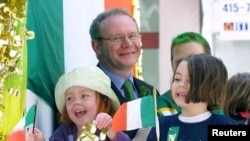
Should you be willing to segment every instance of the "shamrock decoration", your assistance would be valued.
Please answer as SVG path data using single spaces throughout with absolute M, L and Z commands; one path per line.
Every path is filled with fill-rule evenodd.
M 139 86 L 139 96 L 142 97 L 149 95 L 150 95 L 150 91 L 151 92 L 149 88 L 145 86 L 141 86 L 140 88 Z

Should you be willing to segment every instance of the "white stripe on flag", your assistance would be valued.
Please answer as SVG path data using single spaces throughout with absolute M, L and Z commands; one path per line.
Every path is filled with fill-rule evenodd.
M 96 65 L 97 63 L 97 59 L 95 54 L 91 46 L 91 39 L 89 33 L 89 28 L 92 21 L 100 12 L 104 11 L 104 1 L 102 0 L 87 1 L 83 0 L 74 0 L 74 2 L 71 1 L 73 0 L 64 0 L 63 3 L 64 15 L 63 19 L 64 19 L 63 23 L 64 27 L 64 56 L 65 68 L 65 72 L 67 72 L 75 68 L 76 67 L 81 67 L 91 65 Z
M 139 99 L 134 100 L 128 103 L 130 104 L 127 104 L 127 112 L 130 112 L 128 113 L 127 114 L 127 120 L 131 120 L 129 121 L 127 121 L 127 129 L 135 129 L 142 128 L 141 113 L 141 98 Z

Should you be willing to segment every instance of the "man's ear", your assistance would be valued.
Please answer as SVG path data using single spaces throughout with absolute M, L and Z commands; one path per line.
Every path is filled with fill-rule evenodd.
M 93 40 L 91 41 L 92 47 L 93 49 L 96 54 L 96 55 L 100 55 L 101 53 L 100 45 L 98 41 L 97 40 Z

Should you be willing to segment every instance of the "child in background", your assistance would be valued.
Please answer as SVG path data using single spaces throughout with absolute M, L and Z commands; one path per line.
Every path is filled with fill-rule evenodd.
M 241 72 L 243 73 L 238 73 L 234 75 L 228 80 L 226 90 L 226 98 L 224 110 L 225 114 L 229 115 L 232 118 L 238 122 L 238 124 L 244 125 L 249 117 L 250 115 L 250 73 L 248 72 Z
M 171 46 L 171 61 L 173 72 L 174 72 L 178 62 L 183 58 L 191 54 L 207 54 L 211 55 L 211 51 L 210 46 L 208 42 L 201 34 L 194 32 L 184 32 L 180 34 L 173 38 Z M 179 112 L 180 112 L 181 108 L 174 103 L 171 96 L 171 91 L 169 90 L 160 96 L 159 96 L 157 100 L 158 116 L 165 116 L 175 114 Z
M 185 141 L 189 140 L 198 141 L 203 141 L 208 139 L 208 125 L 213 124 L 213 125 L 224 124 L 238 124 L 232 119 L 226 115 L 218 115 L 211 112 L 213 109 L 221 108 L 226 96 L 225 89 L 228 76 L 227 70 L 225 66 L 221 60 L 217 58 L 210 55 L 201 54 L 197 55 L 191 55 L 181 60 L 178 64 L 173 76 L 171 88 L 173 100 L 181 108 L 181 112 L 177 114 L 169 116 L 164 116 L 159 118 L 160 141 L 173 140 L 181 140 Z M 157 139 L 156 133 L 156 129 L 154 126 L 151 130 L 147 140 L 152 141 Z
M 112 123 L 112 117 L 115 112 L 120 105 L 118 99 L 115 94 L 111 88 L 111 82 L 108 76 L 106 76 L 102 70 L 95 66 L 91 67 L 79 68 L 67 73 L 60 77 L 55 87 L 55 97 L 56 105 L 61 115 L 60 120 L 62 124 L 57 128 L 49 139 L 49 141 L 76 141 L 85 130 L 82 127 L 94 121 L 93 125 L 94 124 L 97 129 L 95 135 L 99 136 L 101 131 L 104 129 L 107 130 L 107 136 L 104 141 L 122 140 L 126 141 L 130 138 L 122 132 L 117 133 L 117 135 L 113 135 L 111 123 Z

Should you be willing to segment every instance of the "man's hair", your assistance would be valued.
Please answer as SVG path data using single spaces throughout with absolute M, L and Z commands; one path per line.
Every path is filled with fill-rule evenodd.
M 137 24 L 135 20 L 127 10 L 123 8 L 119 7 L 115 8 L 109 9 L 101 13 L 93 20 L 89 30 L 89 34 L 90 34 L 92 40 L 94 39 L 98 39 L 100 36 L 100 25 L 103 20 L 111 16 L 116 15 L 126 15 L 132 19 L 135 23 L 137 27 L 138 31 L 139 31 L 138 25 Z

